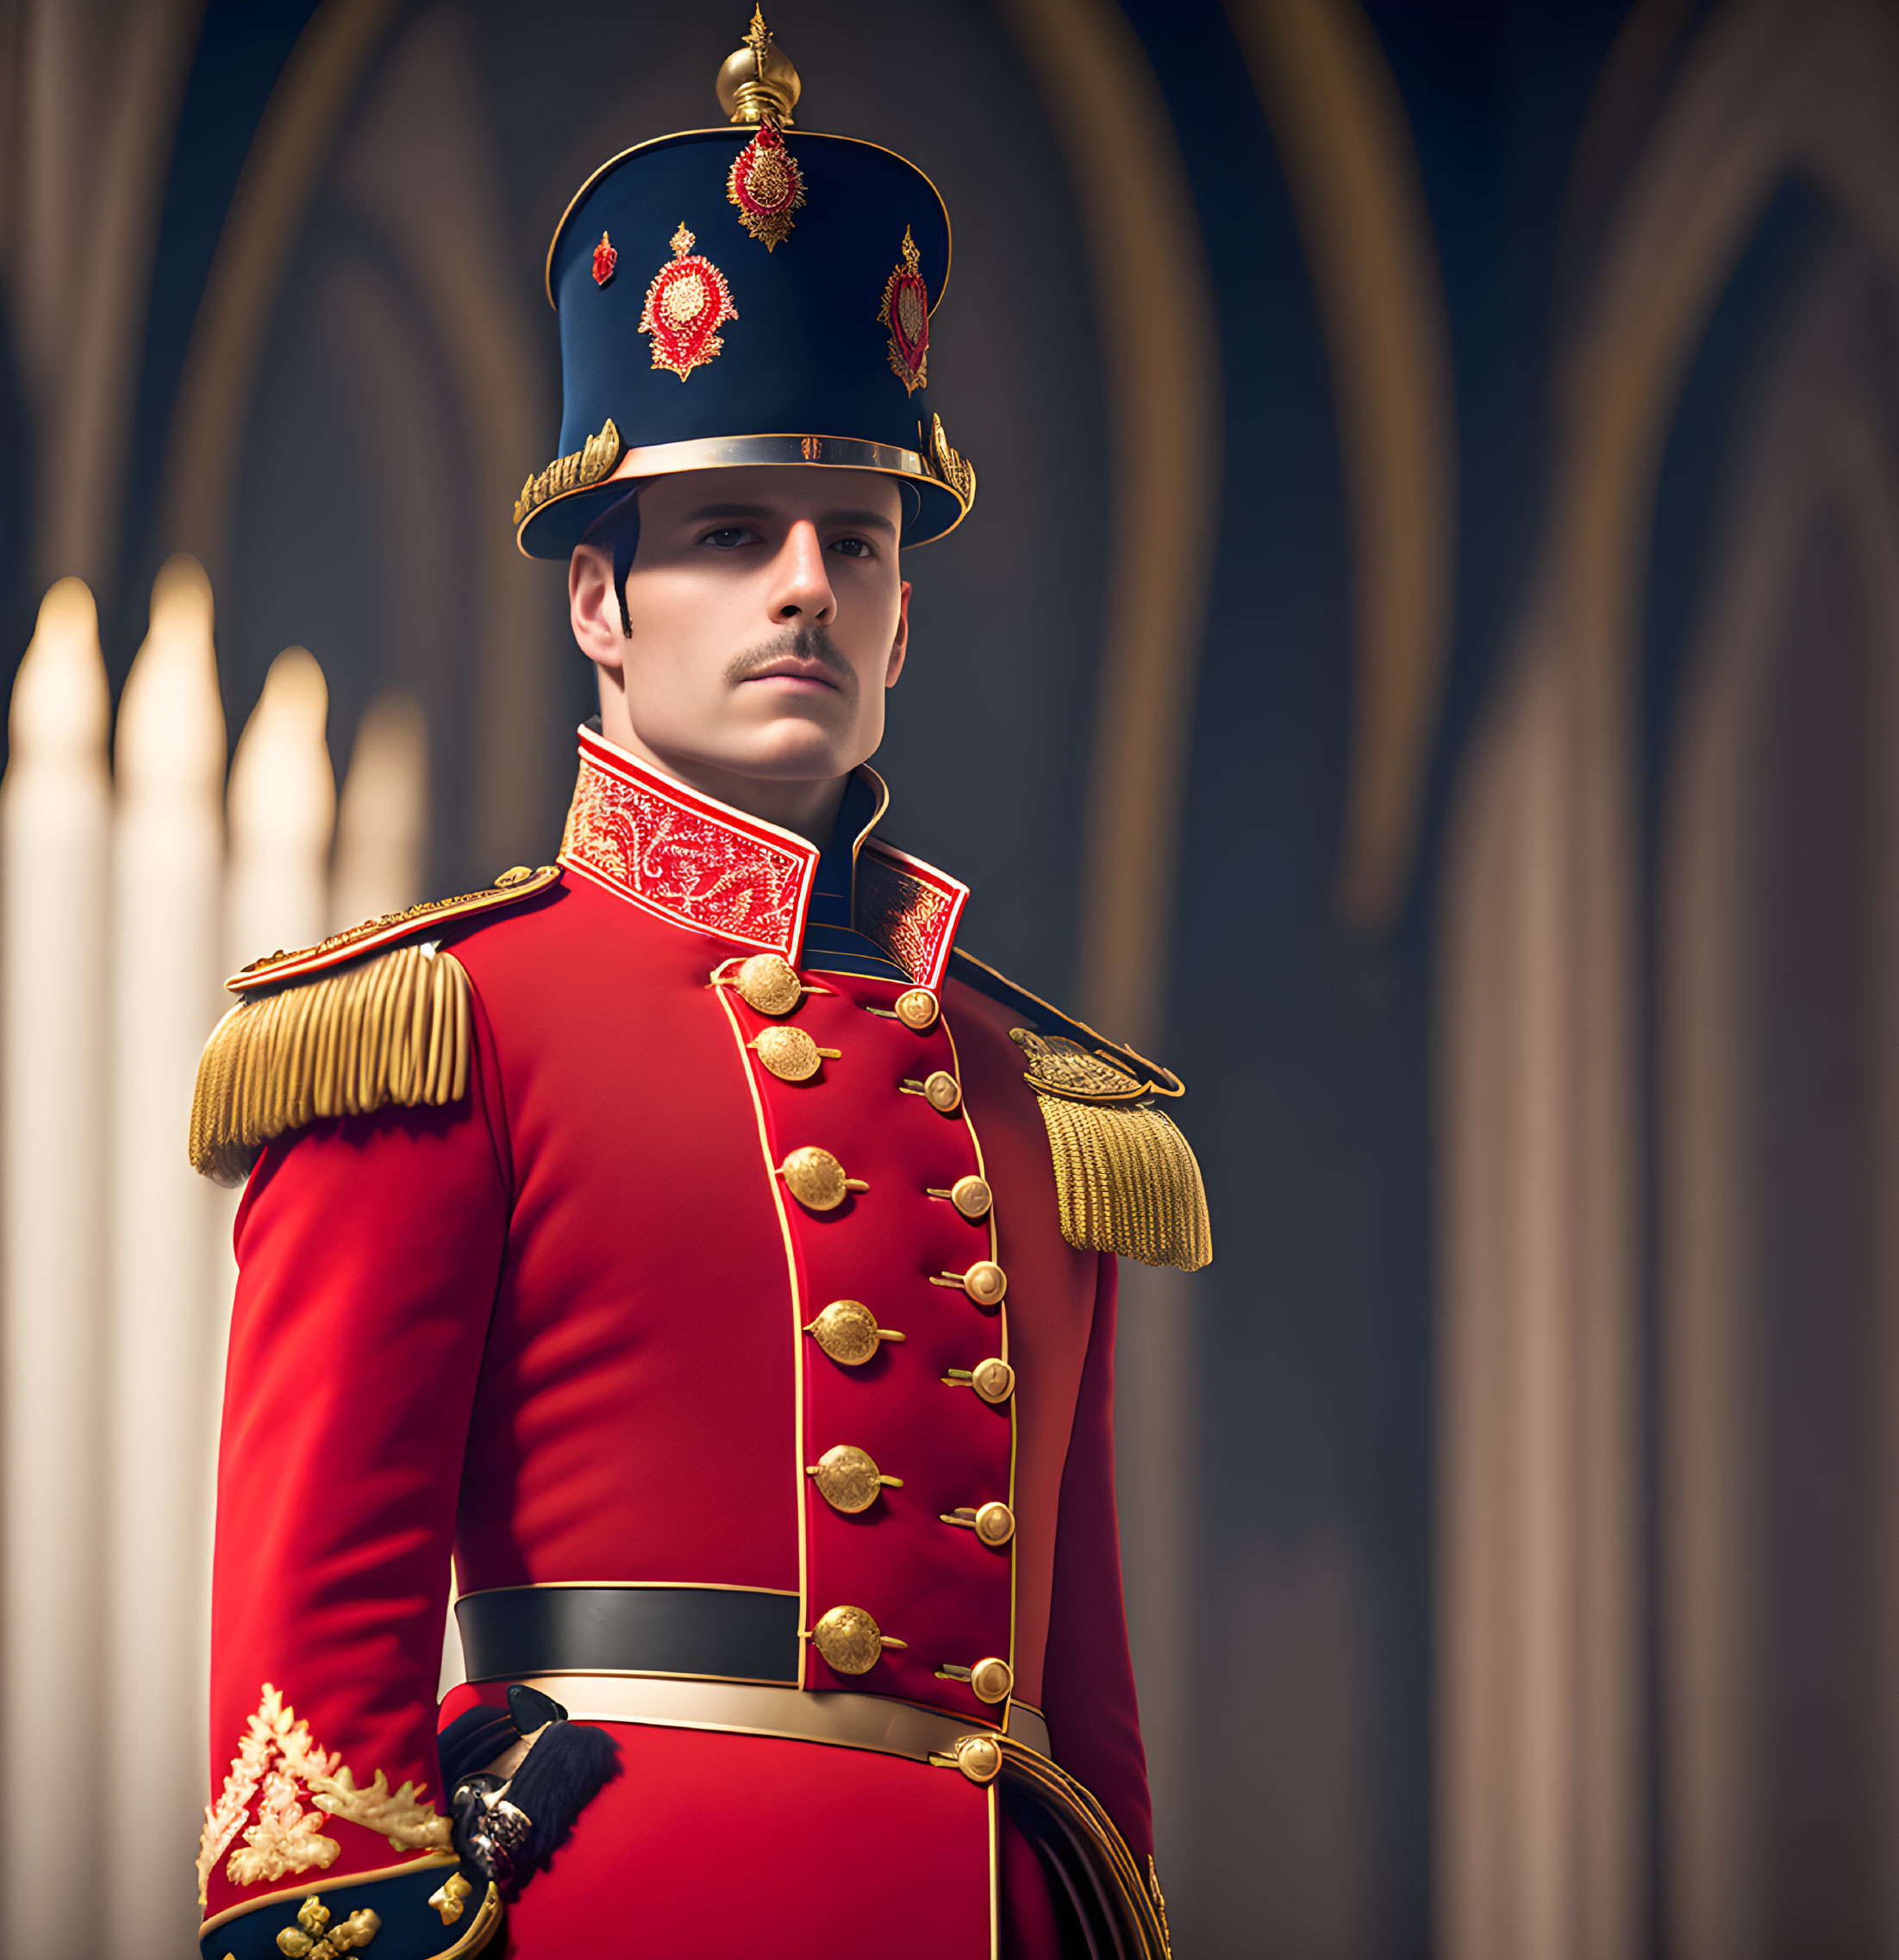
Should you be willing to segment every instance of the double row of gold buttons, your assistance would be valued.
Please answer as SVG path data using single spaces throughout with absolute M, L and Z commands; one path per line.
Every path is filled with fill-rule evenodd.
M 815 1645 L 834 1671 L 853 1675 L 869 1671 L 884 1649 L 903 1650 L 908 1644 L 883 1633 L 871 1614 L 846 1605 L 827 1610 L 811 1631 Z M 806 1469 L 825 1501 L 841 1513 L 854 1514 L 871 1507 L 885 1488 L 902 1488 L 903 1479 L 883 1474 L 870 1454 L 853 1445 L 838 1445 Z M 903 1342 L 904 1334 L 880 1327 L 870 1309 L 857 1300 L 839 1300 L 828 1305 L 805 1329 L 829 1358 L 845 1366 L 863 1366 L 885 1341 Z M 812 1211 L 829 1211 L 869 1185 L 847 1177 L 840 1160 L 819 1145 L 803 1145 L 788 1153 L 777 1169 L 794 1198 Z M 729 982 L 754 1011 L 776 1018 L 796 1010 L 808 989 L 787 961 L 764 953 L 742 961 Z M 792 1083 L 808 1081 L 840 1051 L 821 1048 L 806 1031 L 782 1024 L 761 1030 L 748 1046 L 771 1075 Z M 971 1529 L 984 1544 L 1001 1549 L 1014 1537 L 1015 1520 L 1008 1504 L 994 1501 L 943 1516 L 942 1522 Z M 991 1656 L 971 1668 L 946 1664 L 939 1677 L 966 1681 L 980 1700 L 993 1703 L 1005 1700 L 1014 1683 L 1009 1662 Z M 1007 1276 L 996 1262 L 984 1259 L 960 1274 L 933 1276 L 935 1283 L 957 1285 L 985 1310 L 1003 1303 Z M 1014 1370 L 997 1356 L 969 1370 L 953 1370 L 946 1380 L 971 1387 L 986 1403 L 1001 1404 L 1015 1392 Z M 972 1174 L 930 1195 L 946 1198 L 971 1222 L 987 1216 L 994 1202 L 989 1185 Z M 922 1095 L 940 1114 L 953 1114 L 961 1108 L 961 1086 L 949 1071 L 939 1071 L 903 1089 Z M 926 989 L 911 989 L 897 997 L 894 1017 L 917 1032 L 926 1032 L 938 1019 L 938 1002 Z

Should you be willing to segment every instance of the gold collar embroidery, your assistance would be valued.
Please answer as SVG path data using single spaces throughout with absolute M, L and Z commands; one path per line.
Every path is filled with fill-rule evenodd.
M 559 856 L 563 865 L 638 908 L 672 923 L 799 963 L 821 852 L 808 839 L 742 813 L 662 774 L 583 727 L 578 777 Z M 876 811 L 854 844 L 858 870 L 854 924 L 920 986 L 938 990 L 968 890 L 960 882 L 871 836 L 889 802 L 885 784 L 866 765 L 861 771 L 877 792 Z

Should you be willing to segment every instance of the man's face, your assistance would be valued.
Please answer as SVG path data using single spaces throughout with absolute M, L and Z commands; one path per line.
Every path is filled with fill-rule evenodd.
M 609 550 L 584 545 L 576 552 L 569 581 L 576 639 L 602 670 L 603 725 L 614 738 L 617 694 L 636 750 L 686 777 L 818 783 L 840 777 L 877 750 L 884 733 L 884 692 L 898 679 L 906 646 L 909 588 L 898 574 L 899 490 L 893 480 L 873 472 L 780 466 L 705 471 L 652 479 L 639 493 L 640 534 L 625 593 L 631 640 L 622 636 Z

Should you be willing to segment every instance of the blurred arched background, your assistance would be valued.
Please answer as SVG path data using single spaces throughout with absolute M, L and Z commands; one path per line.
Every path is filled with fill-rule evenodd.
M 1758 1960 L 1899 1951 L 1899 10 L 1874 0 L 778 0 L 770 22 L 806 78 L 800 121 L 889 143 L 934 175 L 957 226 L 931 392 L 983 483 L 974 521 L 914 559 L 915 649 L 884 755 L 896 839 L 972 882 L 966 944 L 1179 1067 L 1214 1207 L 1219 1258 L 1203 1276 L 1132 1275 L 1120 1363 L 1123 1525 L 1130 1608 L 1176 1943 L 1202 1960 Z M 0 627 L 16 660 L 53 579 L 86 580 L 115 699 L 170 554 L 193 553 L 210 576 L 225 721 L 242 728 L 280 649 L 315 652 L 340 771 L 370 702 L 393 684 L 419 701 L 428 737 L 427 888 L 460 890 L 554 848 L 588 677 L 566 631 L 561 571 L 515 556 L 508 510 L 558 433 L 558 343 L 539 283 L 547 234 L 586 172 L 633 139 L 712 121 L 711 78 L 745 11 L 586 0 L 0 0 Z M 141 1765 L 194 1688 L 153 1676 L 146 1715 L 62 1709 L 70 1761 L 12 1762 L 72 1850 L 27 1878 L 34 1954 L 89 1960 L 109 1925 L 186 1951 L 194 1818 L 146 1808 L 139 1853 L 85 1822 L 86 1790 Z M 41 1678 L 7 1562 L 9 1707 Z M 14 1451 L 8 1520 L 50 1502 Z M 99 1614 L 140 1626 L 93 1551 Z

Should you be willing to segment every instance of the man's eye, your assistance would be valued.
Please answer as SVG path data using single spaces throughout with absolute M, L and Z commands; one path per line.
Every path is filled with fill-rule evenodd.
M 844 554 L 861 558 L 867 558 L 872 555 L 871 546 L 865 540 L 856 537 L 847 537 L 834 540 L 830 549 Z
M 735 548 L 753 535 L 744 527 L 730 527 L 719 529 L 707 534 L 701 542 L 717 549 L 728 550 Z

